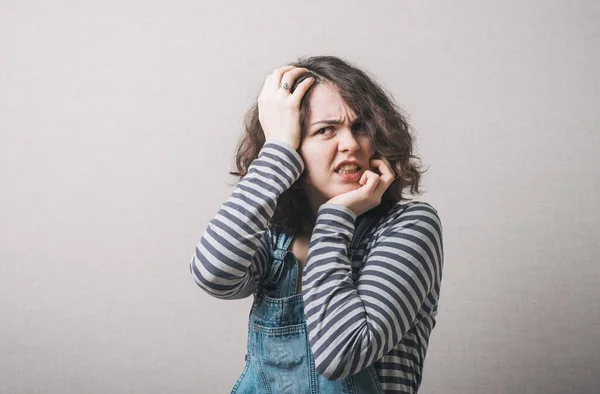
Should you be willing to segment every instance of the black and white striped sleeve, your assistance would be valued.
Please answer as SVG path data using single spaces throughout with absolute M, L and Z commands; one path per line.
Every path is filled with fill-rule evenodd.
M 229 199 L 222 204 L 216 216 L 210 221 L 199 242 L 190 263 L 190 271 L 196 283 L 203 289 L 214 297 L 225 299 L 234 299 L 245 298 L 254 292 L 266 270 L 271 246 L 270 234 L 267 230 L 269 222 L 274 213 L 278 197 L 298 179 L 304 168 L 304 164 L 299 154 L 288 145 L 277 141 L 267 141 L 263 146 L 258 156 L 249 167 L 248 173 L 237 185 Z
M 385 226 L 372 244 L 361 272 L 356 282 L 352 280 L 352 269 L 346 254 L 353 235 L 356 216 L 353 211 L 340 204 L 325 204 L 320 207 L 314 231 L 310 241 L 308 257 L 303 276 L 303 293 L 310 345 L 314 355 L 317 372 L 331 380 L 341 379 L 354 374 L 375 362 L 397 345 L 415 322 L 428 297 L 439 291 L 443 261 L 442 226 L 436 210 L 428 204 L 418 202 L 401 211 L 397 216 L 385 221 Z

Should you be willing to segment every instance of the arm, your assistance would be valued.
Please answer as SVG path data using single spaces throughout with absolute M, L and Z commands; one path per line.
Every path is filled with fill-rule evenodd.
M 237 299 L 247 297 L 255 291 L 268 267 L 271 247 L 269 234 L 267 230 L 269 221 L 273 215 L 279 195 L 289 188 L 300 176 L 305 166 L 298 153 L 285 143 L 277 141 L 266 141 L 257 158 L 253 161 L 248 170 L 248 174 L 240 181 L 230 198 L 222 205 L 216 216 L 209 223 L 196 248 L 190 264 L 190 271 L 197 284 L 207 292 L 215 297 L 225 299 Z
M 327 203 L 320 207 L 309 247 L 309 252 L 302 282 L 310 345 L 313 352 L 317 371 L 328 379 L 340 379 L 354 374 L 378 360 L 395 346 L 415 323 L 427 297 L 438 297 L 443 259 L 442 234 L 441 223 L 436 211 L 430 205 L 423 203 L 414 204 L 398 214 L 392 214 L 385 221 L 385 227 L 370 249 L 363 269 L 356 283 L 351 278 L 351 265 L 347 257 L 347 251 L 353 235 L 356 213 L 342 205 Z

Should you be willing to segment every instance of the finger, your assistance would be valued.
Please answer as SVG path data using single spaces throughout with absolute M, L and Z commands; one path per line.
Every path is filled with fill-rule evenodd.
M 382 196 L 389 186 L 394 180 L 395 176 L 393 171 L 390 166 L 389 161 L 385 160 L 377 159 L 372 160 L 379 170 L 381 174 L 380 181 L 377 186 L 376 194 Z
M 291 85 L 293 85 L 294 81 L 298 78 L 297 77 L 305 73 L 309 72 L 309 70 L 305 68 L 294 68 L 283 73 L 281 80 L 281 83 L 286 83 L 286 82 Z
M 388 159 L 384 157 L 382 157 L 375 159 L 371 159 L 372 164 L 375 164 L 375 166 L 373 166 L 378 168 L 383 164 L 391 169 L 391 165 Z
M 367 195 L 370 195 L 375 191 L 380 180 L 380 176 L 371 171 L 368 170 L 363 173 L 364 178 L 365 176 L 366 178 L 366 182 L 363 188 Z
M 263 95 L 266 91 L 271 85 L 271 82 L 272 74 L 269 74 L 265 79 L 260 95 Z
M 383 180 L 390 183 L 394 180 L 395 176 L 394 171 L 393 171 L 389 162 L 387 159 L 383 158 L 384 159 L 372 159 L 371 164 L 373 168 L 377 168 L 380 173 Z
M 298 85 L 291 96 L 291 100 L 298 105 L 302 99 L 302 98 L 310 86 L 315 82 L 315 78 L 313 77 L 309 77 L 298 84 Z
M 292 94 L 291 90 L 280 88 L 283 84 L 287 83 L 290 88 L 294 85 L 295 80 L 301 75 L 307 73 L 309 70 L 305 68 L 295 68 L 285 72 L 282 77 L 280 84 L 278 86 L 280 92 L 285 96 L 289 96 Z
M 360 186 L 361 185 L 365 185 L 367 178 L 367 171 L 364 171 L 359 181 Z
M 294 66 L 283 66 L 285 67 L 278 68 L 273 71 L 271 75 L 272 75 L 271 81 L 272 87 L 278 89 L 282 79 L 283 74 L 288 71 L 293 69 L 297 67 Z

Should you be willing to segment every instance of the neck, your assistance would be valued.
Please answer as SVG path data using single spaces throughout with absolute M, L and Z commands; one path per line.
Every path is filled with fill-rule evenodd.
M 314 226 L 316 219 L 317 213 L 321 205 L 322 205 L 328 200 L 320 194 L 313 191 L 308 191 L 307 189 L 306 194 L 307 199 L 310 209 L 311 214 L 312 212 L 312 217 L 309 218 L 309 220 Z

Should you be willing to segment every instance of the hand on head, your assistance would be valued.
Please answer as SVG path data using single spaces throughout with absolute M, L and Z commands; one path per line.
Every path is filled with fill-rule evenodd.
M 314 77 L 310 77 L 301 82 L 292 93 L 291 88 L 298 77 L 303 74 L 310 71 L 305 68 L 300 68 L 292 66 L 287 66 L 276 69 L 266 77 L 262 90 L 258 98 L 259 120 L 265 136 L 265 140 L 277 140 L 288 144 L 294 149 L 298 149 L 301 137 L 300 118 L 300 102 L 306 91 L 314 81 Z

